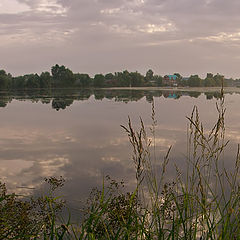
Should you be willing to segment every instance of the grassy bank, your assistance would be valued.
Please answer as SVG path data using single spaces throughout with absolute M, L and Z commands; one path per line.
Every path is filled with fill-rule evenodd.
M 217 117 L 215 125 L 210 129 L 205 130 L 201 122 L 197 107 L 193 107 L 193 110 L 187 120 L 189 124 L 187 131 L 188 144 L 186 155 L 187 170 L 183 172 L 176 165 L 176 178 L 169 180 L 167 171 L 171 150 L 171 146 L 161 163 L 157 162 L 155 140 L 156 124 L 154 103 L 152 107 L 152 124 L 151 129 L 146 129 L 141 118 L 137 131 L 129 119 L 126 125 L 122 126 L 128 137 L 133 150 L 132 159 L 134 163 L 136 172 L 136 189 L 132 192 L 125 192 L 124 182 L 116 182 L 109 177 L 103 178 L 102 189 L 93 189 L 84 210 L 84 218 L 80 224 L 73 223 L 70 216 L 68 221 L 61 219 L 61 210 L 65 207 L 60 198 L 54 196 L 54 192 L 56 188 L 60 187 L 64 184 L 64 180 L 55 178 L 46 179 L 50 187 L 48 195 L 35 199 L 23 200 L 13 194 L 8 194 L 4 183 L 0 187 L 0 239 L 172 239 L 240 239 L 240 176 L 239 171 L 240 163 L 239 146 L 236 155 L 234 170 L 228 172 L 224 167 L 224 150 L 229 142 L 225 138 L 225 130 L 224 119 L 225 115 L 224 98 L 223 94 L 216 107 Z M 156 168 L 155 163 L 162 165 L 159 172 Z

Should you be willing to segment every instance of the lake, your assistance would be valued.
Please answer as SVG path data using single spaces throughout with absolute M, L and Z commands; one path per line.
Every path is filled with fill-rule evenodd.
M 168 177 L 175 174 L 174 163 L 183 171 L 186 157 L 187 141 L 187 129 L 188 121 L 185 116 L 190 116 L 194 105 L 198 107 L 201 119 L 206 129 L 210 129 L 217 119 L 216 103 L 221 95 L 217 92 L 200 93 L 202 92 L 143 90 L 77 90 L 65 89 L 67 90 L 8 92 L 0 92 L 0 117 L 1 121 L 0 142 L 0 171 L 1 181 L 6 183 L 9 190 L 26 196 L 33 188 L 35 192 L 42 191 L 42 184 L 45 177 L 62 176 L 67 180 L 61 194 L 68 200 L 70 208 L 75 209 L 79 207 L 79 202 L 84 200 L 89 194 L 91 188 L 102 185 L 103 176 L 108 175 L 115 179 L 125 181 L 127 188 L 132 189 L 135 183 L 135 172 L 132 160 L 132 149 L 125 131 L 119 125 L 127 125 L 129 115 L 135 128 L 139 128 L 139 116 L 143 119 L 146 128 L 150 134 L 152 106 L 154 100 L 157 124 L 155 135 L 156 139 L 156 151 L 157 161 L 161 162 L 169 147 L 172 146 Z M 235 159 L 237 148 L 240 138 L 240 93 L 225 94 L 226 119 L 226 139 L 231 141 L 224 154 L 225 166 L 231 168 Z

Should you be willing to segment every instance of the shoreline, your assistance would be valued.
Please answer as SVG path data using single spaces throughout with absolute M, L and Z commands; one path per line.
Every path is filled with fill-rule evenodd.
M 202 93 L 213 92 L 219 92 L 221 91 L 221 87 L 104 87 L 102 88 L 49 88 L 51 89 L 45 88 L 28 88 L 20 89 L 0 90 L 0 93 L 14 92 L 17 91 L 23 92 L 27 91 L 50 90 L 57 90 L 55 91 L 62 90 L 77 90 L 75 91 L 82 90 L 125 90 L 144 91 L 162 91 L 181 92 L 198 92 Z M 224 87 L 224 93 L 240 93 L 240 87 Z
M 109 88 L 102 88 L 100 89 L 117 90 L 147 90 L 154 91 L 158 90 L 163 91 L 169 91 L 188 92 L 219 92 L 221 91 L 221 87 L 111 87 Z M 240 93 L 240 88 L 234 87 L 225 87 L 224 90 L 225 93 Z

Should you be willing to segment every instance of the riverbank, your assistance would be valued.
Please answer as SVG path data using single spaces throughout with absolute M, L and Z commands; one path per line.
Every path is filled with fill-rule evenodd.
M 103 88 L 101 89 L 116 90 L 139 90 L 160 91 L 170 91 L 187 92 L 203 92 L 201 93 L 208 92 L 219 92 L 221 91 L 221 87 L 115 87 L 111 88 Z M 224 92 L 227 93 L 240 93 L 240 88 L 234 87 L 224 87 Z

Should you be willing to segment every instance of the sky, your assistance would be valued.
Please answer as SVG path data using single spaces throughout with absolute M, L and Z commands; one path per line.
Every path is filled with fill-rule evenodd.
M 74 72 L 88 73 L 92 76 L 97 73 L 104 73 L 122 71 L 126 69 L 130 71 L 138 71 L 144 75 L 149 68 L 153 70 L 155 74 L 163 75 L 178 72 L 185 77 L 194 74 L 199 74 L 202 78 L 209 72 L 222 74 L 227 77 L 240 78 L 240 0 L 104 0 L 0 0 L 0 68 L 15 75 L 30 73 L 40 73 L 44 71 L 50 71 L 51 67 L 57 63 L 66 66 Z

